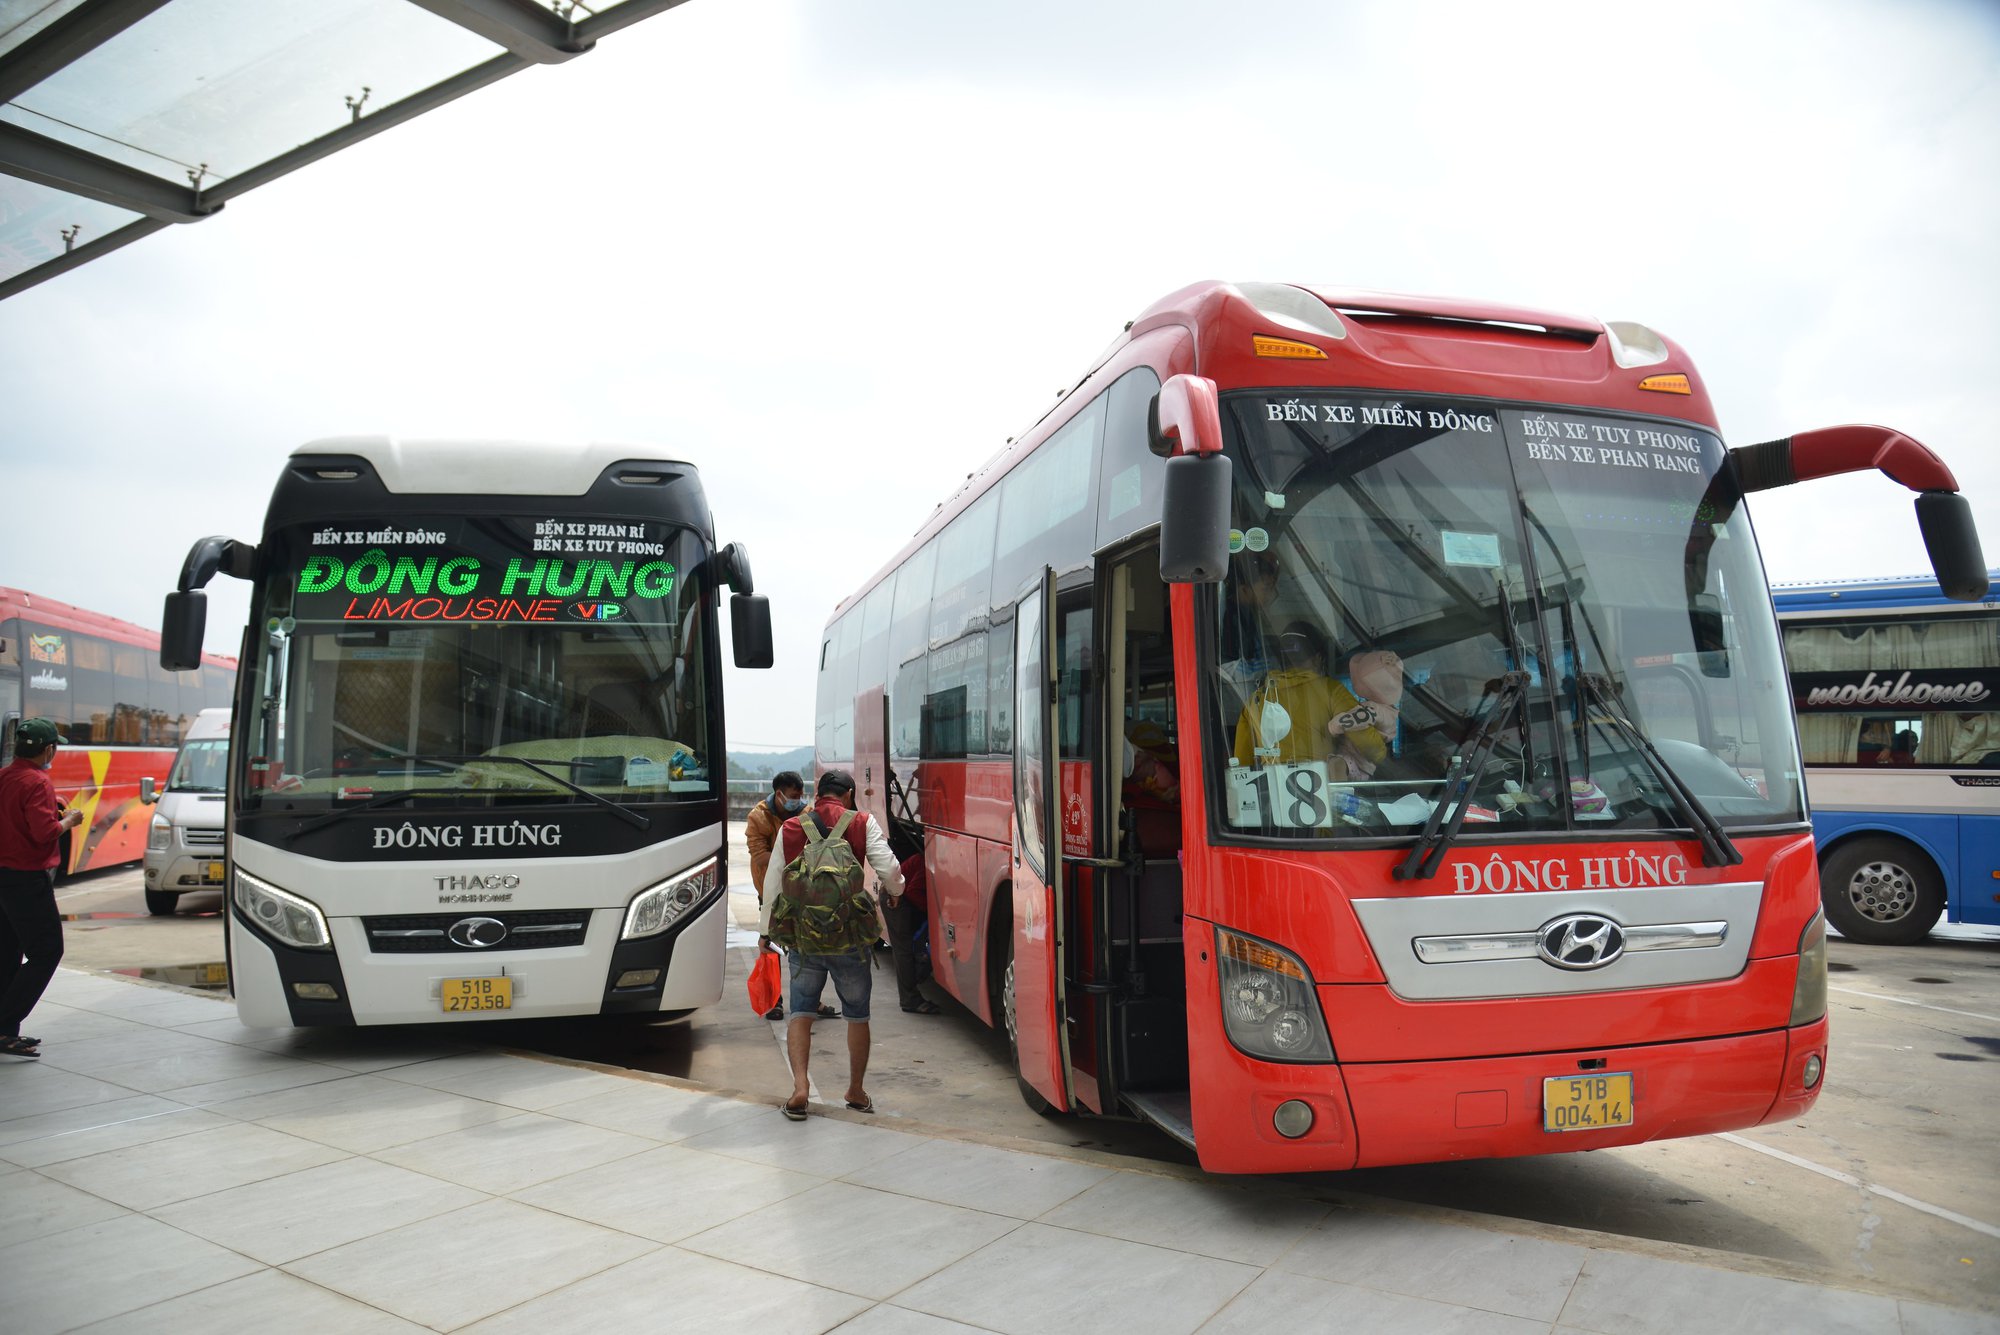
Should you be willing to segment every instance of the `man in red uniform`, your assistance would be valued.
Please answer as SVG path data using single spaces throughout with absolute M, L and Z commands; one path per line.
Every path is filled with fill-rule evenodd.
M 81 812 L 60 809 L 48 771 L 59 746 L 67 741 L 47 719 L 28 719 L 17 725 L 14 761 L 0 771 L 0 1055 L 39 1057 L 39 1040 L 22 1037 L 19 1028 L 51 980 L 63 953 L 62 930 L 53 885 L 61 834 L 81 822 Z

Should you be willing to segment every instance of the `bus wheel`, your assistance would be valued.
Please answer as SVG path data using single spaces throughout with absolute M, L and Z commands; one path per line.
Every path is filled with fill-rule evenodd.
M 1942 913 L 1945 898 L 1942 878 L 1934 864 L 1921 850 L 1903 840 L 1879 837 L 1858 839 L 1838 846 L 1822 865 L 1822 899 L 1829 919 L 1845 938 L 1866 944 L 1909 945 L 1923 940 Z
M 169 916 L 175 913 L 180 893 L 176 891 L 162 891 L 144 890 L 145 901 L 149 914 L 156 916 Z
M 1026 1105 L 1038 1115 L 1049 1116 L 1054 1112 L 1054 1106 L 1031 1084 L 1020 1073 L 1020 1061 L 1015 979 L 1016 973 L 1012 931 L 1009 923 L 1006 952 L 1006 962 L 1001 984 L 1000 1009 L 1018 1089 Z

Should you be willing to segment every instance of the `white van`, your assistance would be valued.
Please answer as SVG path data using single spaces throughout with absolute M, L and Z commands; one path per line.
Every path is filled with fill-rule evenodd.
M 144 859 L 145 900 L 151 915 L 172 915 L 181 894 L 192 889 L 223 889 L 225 870 L 225 794 L 231 709 L 212 708 L 199 711 L 176 757 L 164 789 L 155 792 L 150 779 L 142 780 L 142 800 L 156 804 Z

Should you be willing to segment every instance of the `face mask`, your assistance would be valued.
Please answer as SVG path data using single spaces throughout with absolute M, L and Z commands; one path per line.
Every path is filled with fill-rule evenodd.
M 802 798 L 784 799 L 779 802 L 780 809 L 788 814 L 794 814 L 802 810 L 805 804 Z

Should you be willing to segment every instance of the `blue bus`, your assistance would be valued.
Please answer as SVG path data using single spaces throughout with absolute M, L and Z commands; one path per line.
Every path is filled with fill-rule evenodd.
M 2000 600 L 1951 601 L 1933 578 L 1912 578 L 1773 586 L 1802 744 L 1826 913 L 1844 937 L 1865 943 L 1910 944 L 1921 940 L 1943 914 L 1956 923 L 2000 925 Z

